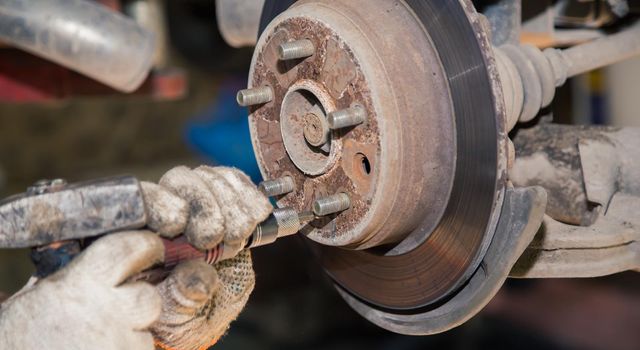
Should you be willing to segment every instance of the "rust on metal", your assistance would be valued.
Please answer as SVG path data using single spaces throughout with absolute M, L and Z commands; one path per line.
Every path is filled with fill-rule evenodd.
M 276 141 L 278 135 L 267 135 L 264 141 L 259 136 L 261 131 L 277 132 L 273 125 L 266 127 L 258 124 L 277 123 L 282 116 L 277 103 L 253 111 L 251 122 L 253 142 L 263 174 L 272 178 L 291 171 L 298 182 L 298 191 L 284 197 L 278 204 L 308 207 L 315 198 L 343 192 L 353 199 L 352 208 L 342 213 L 312 222 L 303 232 L 309 239 L 322 244 L 314 246 L 327 272 L 341 288 L 373 305 L 396 309 L 417 308 L 441 300 L 457 290 L 478 267 L 495 231 L 504 196 L 507 162 L 507 136 L 504 121 L 504 108 L 488 38 L 475 28 L 479 21 L 469 1 L 449 2 L 362 0 L 312 0 L 298 2 L 267 26 L 258 44 L 252 67 L 250 85 L 287 83 L 277 88 L 282 96 L 301 79 L 318 81 L 336 101 L 335 108 L 344 109 L 360 104 L 366 109 L 367 121 L 357 127 L 334 130 L 332 137 L 339 149 L 339 160 L 328 171 L 316 176 L 305 176 L 289 161 L 286 147 Z M 263 58 L 273 55 L 269 46 L 275 36 L 288 41 L 304 37 L 314 41 L 316 55 L 301 61 L 267 65 Z M 463 54 L 450 45 L 452 35 L 469 46 Z M 452 25 L 461 29 L 450 33 L 442 31 Z M 432 14 L 441 20 L 434 23 Z
M 274 29 L 256 60 L 252 86 L 269 85 L 274 89 L 274 101 L 282 101 L 292 84 L 305 80 L 318 82 L 333 101 L 336 110 L 349 108 L 354 102 L 361 104 L 371 116 L 376 114 L 370 96 L 370 90 L 358 63 L 353 54 L 335 32 L 318 22 L 302 18 L 295 18 L 284 23 Z M 318 235 L 330 239 L 341 233 L 353 230 L 360 220 L 366 213 L 373 194 L 370 180 L 359 178 L 357 186 L 352 178 L 353 173 L 350 165 L 342 162 L 320 176 L 309 178 L 297 168 L 288 155 L 282 137 L 280 125 L 281 106 L 277 103 L 271 103 L 252 109 L 251 119 L 257 132 L 259 160 L 268 178 L 277 178 L 286 172 L 292 175 L 299 190 L 283 197 L 278 204 L 282 206 L 290 206 L 298 210 L 309 210 L 314 199 L 331 193 L 325 187 L 324 183 L 331 183 L 333 188 L 339 188 L 351 195 L 352 208 L 335 218 L 335 227 L 331 225 L 327 226 L 325 220 L 316 220 L 311 223 L 312 227 L 319 230 Z M 366 128 L 349 133 L 348 137 L 338 132 L 333 132 L 332 138 L 349 143 L 351 148 L 362 148 L 372 163 L 376 163 L 381 149 L 376 119 L 372 117 Z M 301 61 L 279 61 L 277 54 L 277 47 L 281 42 L 294 40 L 298 38 L 309 38 L 316 48 L 316 54 Z M 376 176 L 371 174 L 370 179 Z

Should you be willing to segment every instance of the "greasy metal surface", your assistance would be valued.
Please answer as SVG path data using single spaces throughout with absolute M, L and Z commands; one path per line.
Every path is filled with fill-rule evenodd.
M 640 211 L 640 167 L 637 153 L 640 148 L 640 128 L 614 128 L 550 125 L 539 125 L 520 142 L 541 142 L 553 137 L 556 141 L 537 151 L 534 155 L 518 161 L 516 176 L 528 173 L 528 182 L 547 187 L 555 200 L 549 202 L 554 207 L 549 207 L 542 227 L 534 240 L 520 259 L 512 272 L 512 276 L 527 278 L 576 277 L 595 277 L 640 268 L 640 221 L 637 216 Z M 577 198 L 594 209 L 589 212 L 581 212 L 575 204 L 570 204 L 563 208 L 558 203 L 572 203 Z M 586 215 L 589 220 L 580 227 L 561 219 L 569 215 L 575 215 L 577 220 Z M 577 165 L 572 167 L 566 162 L 571 157 Z M 577 173 L 581 178 L 570 177 Z M 516 139 L 524 136 L 519 133 Z
M 599 127 L 585 127 L 550 124 L 542 124 L 531 128 L 518 130 L 514 138 L 516 153 L 515 165 L 510 173 L 510 178 L 516 186 L 532 186 L 536 185 L 544 187 L 549 192 L 549 201 L 547 207 L 547 214 L 556 220 L 570 224 L 587 226 L 593 223 L 598 214 L 598 208 L 594 206 L 588 201 L 579 150 L 579 143 L 581 139 L 601 140 L 605 142 L 611 142 L 606 135 L 616 129 Z
M 398 313 L 388 310 L 381 310 L 373 309 L 369 306 L 338 287 L 338 291 L 355 310 L 370 321 L 384 328 L 398 333 L 410 335 L 429 335 L 443 332 L 460 325 L 476 315 L 493 297 L 505 281 L 510 270 L 534 236 L 540 224 L 544 211 L 546 199 L 545 192 L 540 186 L 520 189 L 507 189 L 501 215 L 495 235 L 480 266 L 466 284 L 455 295 L 433 309 L 416 311 L 409 314 Z
M 138 181 L 133 177 L 125 176 L 69 185 L 60 191 L 33 196 L 21 195 L 10 197 L 0 203 L 0 248 L 9 248 L 33 247 L 57 241 L 84 238 L 121 230 L 144 227 L 146 220 L 145 208 Z
M 469 278 L 480 262 L 491 240 L 501 206 L 506 160 L 506 134 L 501 93 L 488 39 L 480 30 L 481 26 L 471 4 L 452 0 L 439 2 L 419 1 L 396 2 L 370 1 L 343 12 L 352 20 L 361 20 L 360 16 L 368 18 L 386 12 L 386 17 L 379 18 L 374 28 L 365 27 L 367 34 L 388 42 L 418 44 L 428 42 L 437 53 L 437 65 L 442 64 L 451 93 L 450 99 L 455 111 L 457 152 L 454 176 L 447 175 L 453 182 L 450 195 L 445 199 L 429 198 L 427 192 L 421 195 L 414 191 L 410 196 L 415 199 L 430 199 L 429 203 L 440 202 L 447 205 L 443 216 L 426 218 L 398 245 L 406 249 L 397 251 L 392 246 L 385 257 L 385 250 L 353 251 L 317 246 L 317 251 L 327 271 L 341 288 L 371 308 L 415 310 L 440 300 L 454 292 Z M 411 57 L 405 50 L 376 56 L 386 58 L 387 68 L 408 64 L 404 61 Z M 412 8 L 414 18 L 401 24 L 388 25 L 389 15 Z M 421 117 L 426 118 L 432 128 L 448 122 L 445 114 L 431 120 L 428 113 L 422 112 Z M 444 96 L 433 89 L 424 89 L 423 99 L 433 98 L 431 103 Z M 265 133 L 254 135 L 271 146 L 278 143 L 265 128 Z M 429 36 L 423 31 L 419 34 L 410 31 L 412 21 L 419 19 Z M 269 166 L 274 163 L 265 162 L 263 148 L 257 147 L 260 164 Z M 406 221 L 416 215 L 407 212 L 400 218 Z M 419 75 L 414 71 L 411 76 L 424 80 L 429 75 Z M 344 227 L 337 226 L 332 229 L 340 235 Z M 381 133 L 389 131 L 386 125 L 377 131 Z M 332 182 L 328 186 L 339 187 L 339 183 Z M 344 141 L 343 148 L 349 148 L 349 143 Z M 413 182 L 402 181 L 403 187 Z M 437 69 L 430 79 L 437 78 Z M 354 163 L 347 158 L 343 164 Z M 408 114 L 404 121 L 412 121 Z M 384 31 L 380 38 L 374 35 Z M 414 164 L 424 166 L 422 161 Z M 340 222 L 340 215 L 335 222 Z M 366 11 L 373 8 L 377 11 Z

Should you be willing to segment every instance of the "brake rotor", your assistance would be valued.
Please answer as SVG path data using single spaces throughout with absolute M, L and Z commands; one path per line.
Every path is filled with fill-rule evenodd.
M 263 15 L 264 29 L 256 47 L 249 80 L 249 87 L 270 86 L 274 97 L 269 103 L 251 107 L 250 125 L 254 147 L 263 176 L 268 179 L 291 176 L 296 184 L 296 190 L 278 199 L 278 205 L 308 211 L 314 199 L 336 193 L 347 193 L 351 199 L 351 208 L 344 212 L 314 221 L 303 230 L 327 272 L 339 287 L 350 296 L 375 309 L 400 311 L 409 314 L 432 307 L 457 291 L 477 268 L 492 237 L 499 214 L 505 184 L 506 138 L 501 97 L 492 79 L 496 75 L 488 43 L 471 4 L 465 1 L 302 0 L 282 12 L 282 1 L 267 1 Z M 319 124 L 329 113 L 355 107 L 365 108 L 366 123 L 345 129 L 331 131 L 322 148 L 310 143 L 304 131 Z M 316 52 L 310 57 L 289 61 L 278 59 L 279 44 L 305 39 L 313 43 Z

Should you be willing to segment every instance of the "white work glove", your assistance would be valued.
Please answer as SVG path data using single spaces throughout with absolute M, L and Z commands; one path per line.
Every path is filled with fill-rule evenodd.
M 150 232 L 130 232 L 109 235 L 98 240 L 63 269 L 31 286 L 26 287 L 1 305 L 0 312 L 0 349 L 62 349 L 66 350 L 97 349 L 118 350 L 131 349 L 152 350 L 154 345 L 152 336 L 147 329 L 160 315 L 162 302 L 159 294 L 153 286 L 142 282 L 123 283 L 129 277 L 163 260 L 163 244 L 155 234 Z
M 194 170 L 184 167 L 174 168 L 164 175 L 158 184 L 143 182 L 142 187 L 149 218 L 148 227 L 165 237 L 172 237 L 184 233 L 192 245 L 203 250 L 212 248 L 223 242 L 225 246 L 225 256 L 236 256 L 212 266 L 208 265 L 203 261 L 189 261 L 177 266 L 170 276 L 158 286 L 162 301 L 162 313 L 159 320 L 151 328 L 159 348 L 181 350 L 206 349 L 218 340 L 241 311 L 254 287 L 255 279 L 249 251 L 243 250 L 245 242 L 257 225 L 266 219 L 273 209 L 267 198 L 259 192 L 249 178 L 237 169 L 222 167 L 210 167 L 202 166 Z

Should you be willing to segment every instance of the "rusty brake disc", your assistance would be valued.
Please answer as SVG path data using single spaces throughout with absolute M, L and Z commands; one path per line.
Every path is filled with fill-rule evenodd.
M 306 211 L 315 197 L 338 192 L 348 193 L 352 198 L 352 207 L 348 211 L 315 221 L 304 231 L 328 274 L 344 292 L 377 310 L 394 310 L 408 314 L 435 307 L 456 292 L 476 270 L 492 238 L 500 212 L 505 186 L 506 136 L 501 98 L 494 82 L 495 70 L 489 43 L 471 3 L 467 1 L 306 0 L 295 2 L 267 0 L 263 16 L 262 35 L 256 47 L 249 86 L 270 86 L 275 94 L 270 103 L 251 107 L 251 132 L 258 159 L 264 178 L 294 177 L 297 190 L 280 198 L 278 203 Z M 367 110 L 367 123 L 352 129 L 332 132 L 330 145 L 323 150 L 313 149 L 302 141 L 285 141 L 305 126 L 304 113 L 325 116 L 333 111 L 351 107 L 357 103 Z M 300 39 L 312 40 L 316 49 L 314 56 L 293 62 L 278 61 L 275 52 L 279 43 Z M 290 128 L 282 129 L 283 117 Z M 306 164 L 295 159 L 314 160 Z

